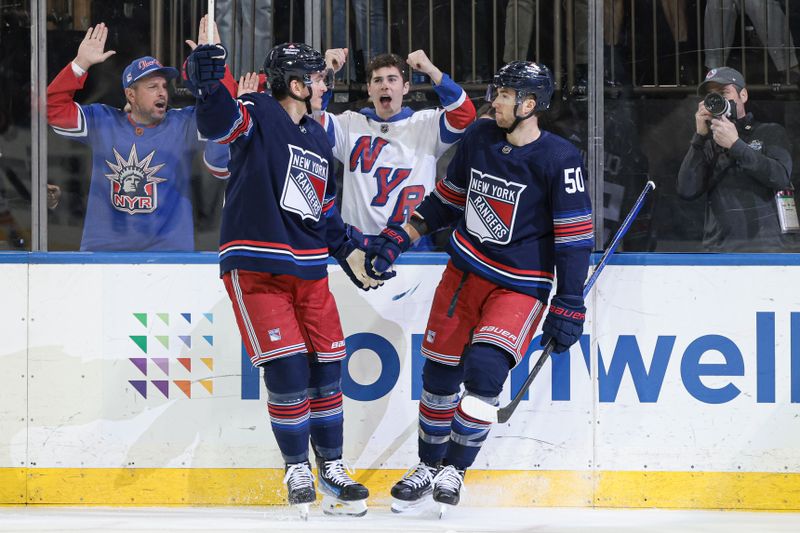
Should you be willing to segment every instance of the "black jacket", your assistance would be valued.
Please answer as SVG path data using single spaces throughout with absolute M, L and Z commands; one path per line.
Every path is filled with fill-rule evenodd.
M 678 174 L 677 191 L 680 197 L 689 200 L 706 195 L 704 238 L 706 250 L 718 252 L 788 252 L 797 250 L 794 237 L 781 234 L 775 198 L 776 191 L 790 188 L 792 169 L 791 146 L 783 126 L 773 123 L 760 123 L 753 120 L 751 113 L 735 122 L 740 137 L 729 150 L 723 149 L 714 142 L 712 135 L 704 136 L 694 135 Z

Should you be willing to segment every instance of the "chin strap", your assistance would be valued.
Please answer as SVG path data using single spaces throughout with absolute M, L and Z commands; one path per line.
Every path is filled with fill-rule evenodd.
M 523 116 L 518 116 L 517 114 L 520 103 L 515 104 L 514 111 L 515 119 L 511 126 L 505 130 L 507 134 L 511 134 L 520 123 L 524 120 L 526 120 L 534 115 L 535 111 L 535 108 L 527 114 Z
M 310 86 L 304 84 L 308 94 L 306 97 L 299 97 L 294 94 L 290 87 L 288 92 L 290 97 L 298 101 L 304 102 L 306 106 L 306 110 L 308 115 L 312 114 L 311 100 L 312 96 L 312 92 Z
M 311 92 L 309 88 L 309 94 L 307 97 L 303 98 L 297 96 L 292 93 L 290 89 L 290 97 L 298 101 L 304 102 L 306 105 L 306 110 L 308 115 L 312 114 L 311 101 Z

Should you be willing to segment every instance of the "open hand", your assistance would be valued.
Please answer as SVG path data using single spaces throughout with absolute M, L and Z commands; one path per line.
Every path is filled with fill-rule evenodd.
M 241 76 L 239 81 L 237 94 L 237 98 L 242 96 L 246 94 L 257 92 L 258 88 L 259 80 L 258 73 L 252 72 Z
M 200 20 L 198 32 L 198 41 L 196 42 L 192 40 L 185 40 L 185 42 L 193 51 L 198 45 L 207 44 L 220 44 L 221 42 L 216 24 L 212 22 L 213 26 L 214 43 L 208 43 L 208 18 L 206 14 Z
M 93 65 L 103 62 L 116 53 L 114 50 L 104 51 L 108 33 L 108 29 L 105 24 L 101 22 L 95 26 L 88 28 L 87 32 L 83 40 L 79 46 L 77 55 L 74 61 L 81 69 L 87 70 Z

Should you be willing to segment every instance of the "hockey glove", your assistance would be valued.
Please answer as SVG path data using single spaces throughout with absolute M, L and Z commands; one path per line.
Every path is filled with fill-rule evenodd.
M 347 225 L 347 230 L 348 240 L 344 242 L 334 254 L 334 257 L 343 270 L 354 284 L 361 289 L 366 291 L 381 286 L 384 282 L 366 275 L 365 266 L 365 251 L 369 243 L 369 239 L 363 235 L 357 227 L 353 226 Z
M 227 55 L 226 49 L 220 44 L 213 45 L 198 45 L 187 58 L 186 71 L 187 87 L 198 97 L 208 94 L 218 87 L 225 73 L 225 62 Z
M 548 313 L 544 322 L 541 343 L 544 347 L 552 338 L 554 342 L 554 353 L 560 353 L 567 351 L 570 346 L 577 342 L 582 334 L 586 310 L 582 296 L 555 296 L 551 301 Z
M 387 280 L 397 275 L 391 268 L 392 264 L 396 261 L 400 254 L 408 250 L 411 244 L 411 240 L 407 232 L 399 225 L 390 225 L 382 230 L 380 234 L 371 240 L 366 252 L 365 265 L 366 273 L 371 277 L 381 280 Z

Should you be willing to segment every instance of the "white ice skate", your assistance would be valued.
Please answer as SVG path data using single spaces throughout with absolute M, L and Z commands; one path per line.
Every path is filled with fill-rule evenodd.
M 299 463 L 286 464 L 286 473 L 283 481 L 287 486 L 288 500 L 290 505 L 296 508 L 304 521 L 308 519 L 310 504 L 316 501 L 316 492 L 314 486 L 314 482 L 315 478 L 311 470 L 310 463 L 307 461 Z
M 358 517 L 366 515 L 367 510 L 366 500 L 369 495 L 368 489 L 350 477 L 354 471 L 347 467 L 341 459 L 323 461 L 318 459 L 318 473 L 320 490 L 323 494 L 322 507 L 323 513 L 330 515 L 354 516 Z

